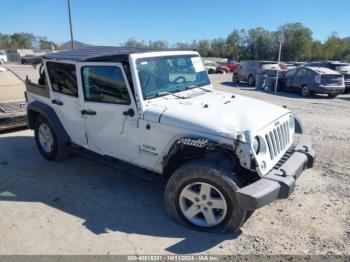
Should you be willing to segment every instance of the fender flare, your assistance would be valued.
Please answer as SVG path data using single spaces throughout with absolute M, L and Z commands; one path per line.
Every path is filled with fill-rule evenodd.
M 303 127 L 302 122 L 300 118 L 300 117 L 295 114 L 293 114 L 294 122 L 295 129 L 295 133 L 299 134 L 303 134 Z
M 49 123 L 55 131 L 57 135 L 60 142 L 63 143 L 67 143 L 71 141 L 69 136 L 63 126 L 56 113 L 51 107 L 46 104 L 39 101 L 33 101 L 27 105 L 27 125 L 30 129 L 34 129 L 36 117 L 39 115 L 41 115 L 46 118 Z
M 200 137 L 192 138 L 194 137 L 183 137 L 176 140 L 172 145 L 167 155 L 164 156 L 162 161 L 163 169 L 163 174 L 169 175 L 175 170 L 177 166 L 181 164 L 181 161 L 186 161 L 188 160 L 202 158 L 207 156 L 207 153 L 220 151 L 226 154 L 230 152 L 233 154 L 232 148 L 228 148 L 230 147 L 207 140 L 206 138 Z

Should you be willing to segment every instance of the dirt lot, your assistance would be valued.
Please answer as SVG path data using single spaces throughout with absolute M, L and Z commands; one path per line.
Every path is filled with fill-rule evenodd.
M 275 202 L 253 213 L 238 233 L 234 235 L 213 235 L 189 230 L 172 223 L 166 215 L 163 206 L 163 197 L 164 185 L 159 182 L 148 181 L 135 177 L 131 177 L 78 156 L 74 156 L 62 162 L 47 162 L 40 156 L 35 146 L 32 131 L 24 130 L 0 135 L 0 254 L 174 254 L 196 253 L 220 255 L 249 254 L 350 254 L 350 95 L 342 96 L 336 99 L 319 96 L 306 99 L 294 94 L 282 93 L 275 95 L 255 91 L 243 85 L 239 87 L 232 87 L 230 81 L 231 75 L 215 75 L 211 77 L 217 89 L 261 99 L 280 105 L 285 105 L 302 118 L 306 134 L 311 134 L 318 157 L 314 168 L 305 172 L 298 181 L 296 190 L 289 199 Z M 28 69 L 20 67 L 22 72 Z

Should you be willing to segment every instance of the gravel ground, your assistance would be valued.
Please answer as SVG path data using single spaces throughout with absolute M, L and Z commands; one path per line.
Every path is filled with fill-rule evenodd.
M 350 95 L 345 95 L 332 100 L 322 96 L 303 98 L 295 94 L 281 93 L 275 95 L 255 91 L 243 85 L 233 88 L 230 82 L 231 75 L 211 75 L 215 88 L 264 100 L 280 105 L 285 105 L 302 118 L 306 133 L 311 135 L 317 155 L 317 161 L 313 169 L 305 171 L 297 182 L 297 188 L 289 199 L 277 201 L 254 212 L 249 218 L 238 233 L 234 235 L 215 235 L 188 230 L 172 223 L 165 213 L 163 205 L 164 184 L 129 176 L 78 156 L 73 156 L 62 162 L 47 162 L 40 156 L 34 144 L 33 131 L 23 130 L 0 135 L 0 254 L 185 254 L 189 253 L 218 255 L 253 254 L 297 254 L 350 255 L 350 142 Z M 18 66 L 23 73 L 26 69 Z

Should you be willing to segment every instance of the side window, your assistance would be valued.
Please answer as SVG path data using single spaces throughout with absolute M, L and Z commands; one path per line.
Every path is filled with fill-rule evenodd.
M 304 69 L 299 69 L 296 75 L 298 77 L 305 77 L 307 73 L 308 72 Z
M 293 77 L 296 71 L 296 69 L 292 69 L 288 70 L 288 71 L 285 75 L 286 78 L 290 78 Z
M 61 93 L 72 96 L 78 96 L 77 80 L 76 75 L 76 70 L 75 65 L 71 64 L 60 63 L 52 62 L 48 62 L 46 63 L 51 84 L 53 91 Z
M 311 70 L 306 70 L 306 77 L 310 78 L 315 76 L 315 73 Z
M 130 98 L 122 71 L 119 67 L 111 66 L 84 66 L 82 69 L 82 79 L 84 95 L 85 101 L 100 102 L 104 103 L 125 104 L 130 104 Z

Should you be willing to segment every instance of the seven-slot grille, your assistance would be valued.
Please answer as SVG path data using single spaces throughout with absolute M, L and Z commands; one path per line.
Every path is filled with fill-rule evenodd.
M 271 159 L 273 160 L 278 156 L 283 153 L 287 150 L 290 143 L 290 129 L 288 120 L 284 121 L 281 125 L 280 123 L 276 125 L 273 129 L 266 134 L 265 133 L 265 138 L 267 142 L 270 154 Z

